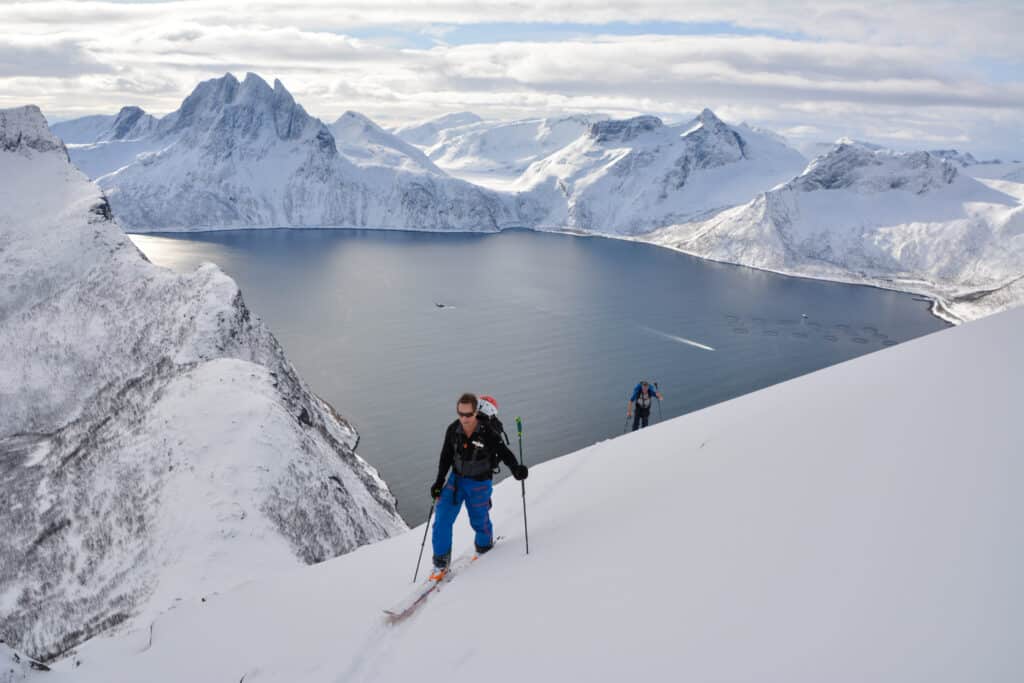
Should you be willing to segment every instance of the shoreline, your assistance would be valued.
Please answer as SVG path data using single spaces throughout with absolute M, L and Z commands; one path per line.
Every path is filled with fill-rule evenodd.
M 960 299 L 974 295 L 998 290 L 992 288 L 959 294 L 954 297 L 945 296 L 933 290 L 934 285 L 925 281 L 920 281 L 923 286 L 900 286 L 896 282 L 879 277 L 857 277 L 838 272 L 820 274 L 790 270 L 776 269 L 719 259 L 682 248 L 647 240 L 643 235 L 622 235 L 586 231 L 558 226 L 541 226 L 509 225 L 483 229 L 424 229 L 400 227 L 342 226 L 323 225 L 319 226 L 290 226 L 250 225 L 246 226 L 198 226 L 170 229 L 148 230 L 123 229 L 127 235 L 167 237 L 200 233 L 229 232 L 248 230 L 278 230 L 363 231 L 455 234 L 496 234 L 509 230 L 523 230 L 576 237 L 612 239 L 646 244 L 710 262 L 757 270 L 783 276 L 856 286 L 861 286 L 913 295 L 918 300 L 929 305 L 929 313 L 946 323 L 955 326 L 972 319 L 954 312 L 951 299 Z

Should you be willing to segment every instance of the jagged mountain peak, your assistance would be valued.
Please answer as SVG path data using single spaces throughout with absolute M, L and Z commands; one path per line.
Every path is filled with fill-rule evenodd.
M 659 117 L 651 115 L 643 115 L 626 119 L 617 119 L 592 123 L 587 134 L 597 142 L 622 142 L 631 140 L 644 133 L 656 130 L 664 126 L 663 122 Z
M 67 153 L 63 142 L 51 132 L 42 111 L 35 104 L 20 107 L 0 110 L 0 150 L 30 155 L 32 151 L 39 152 L 61 151 L 67 158 Z
M 930 190 L 953 183 L 959 173 L 952 163 L 923 151 L 908 153 L 900 153 L 855 142 L 840 140 L 831 151 L 813 160 L 801 175 L 790 184 L 795 189 L 805 191 L 849 189 L 864 193 L 872 193 L 898 189 L 922 194 Z
M 133 136 L 143 135 L 151 131 L 157 120 L 148 114 L 141 108 L 137 106 L 125 106 L 116 115 L 112 124 L 109 139 L 114 140 L 121 140 Z
M 335 125 L 342 124 L 358 124 L 363 126 L 368 129 L 384 131 L 383 129 L 364 114 L 351 110 L 347 110 L 335 121 Z
M 210 136 L 254 138 L 270 130 L 280 139 L 297 139 L 314 122 L 318 127 L 315 133 L 330 136 L 323 124 L 311 117 L 296 101 L 280 80 L 275 79 L 273 89 L 260 75 L 249 72 L 241 83 L 229 72 L 222 77 L 201 82 L 184 101 L 179 109 L 162 120 L 158 132 L 161 136 L 182 134 L 187 138 L 207 144 L 220 144 Z
M 680 136 L 690 147 L 697 168 L 711 168 L 748 158 L 748 147 L 743 137 L 734 129 L 720 119 L 710 110 L 706 108 L 693 119 Z
M 724 122 L 709 108 L 704 108 L 696 118 L 696 121 L 708 126 L 725 126 Z

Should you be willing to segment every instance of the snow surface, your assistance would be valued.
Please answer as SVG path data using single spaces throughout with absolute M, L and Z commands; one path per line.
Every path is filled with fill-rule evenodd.
M 972 178 L 958 172 L 954 165 L 924 152 L 909 154 L 874 149 L 855 144 L 839 144 L 828 154 L 814 160 L 798 178 L 708 220 L 672 226 L 645 236 L 648 241 L 706 258 L 802 276 L 870 284 L 923 294 L 937 300 L 936 313 L 955 322 L 981 317 L 1024 301 L 1024 184 Z
M 401 126 L 392 129 L 392 133 L 410 143 L 422 147 L 428 147 L 436 144 L 441 134 L 448 129 L 476 123 L 483 121 L 481 117 L 471 112 L 460 112 L 443 115 Z
M 926 336 L 588 448 L 533 468 L 525 484 L 531 554 L 524 554 L 522 498 L 518 481 L 504 480 L 495 489 L 493 519 L 504 541 L 432 597 L 413 618 L 393 628 L 383 624 L 381 611 L 408 594 L 423 527 L 328 562 L 279 574 L 206 599 L 182 602 L 147 629 L 86 642 L 45 681 L 255 681 L 324 682 L 589 680 L 850 682 L 1013 683 L 1024 679 L 1024 585 L 1024 540 L 1017 530 L 1024 508 L 1017 486 L 1024 475 L 1024 438 L 1017 403 L 1024 360 L 1014 349 L 1024 330 L 1023 308 Z M 463 515 L 456 523 L 456 552 L 467 550 L 473 538 Z M 529 461 L 529 424 L 523 436 Z
M 512 121 L 483 121 L 445 128 L 438 132 L 437 140 L 424 149 L 434 162 L 454 176 L 492 188 L 504 190 L 533 163 L 561 149 L 587 132 L 592 124 L 608 117 L 592 115 L 577 115 L 557 118 L 540 118 Z
M 364 115 L 350 111 L 342 115 L 329 128 L 335 140 L 338 151 L 354 164 L 369 166 L 373 165 L 415 172 L 423 172 L 444 176 L 445 172 L 436 166 L 422 151 L 393 134 L 386 131 Z
M 99 189 L 70 164 L 63 144 L 51 133 L 37 107 L 0 110 L 0 344 L 0 477 L 4 493 L 0 506 L 0 639 L 37 659 L 50 660 L 99 632 L 144 626 L 179 601 L 223 590 L 272 572 L 333 557 L 405 528 L 389 490 L 373 469 L 352 452 L 358 437 L 354 429 L 300 380 L 270 332 L 246 308 L 236 284 L 211 263 L 183 276 L 150 264 L 111 218 L 110 208 Z

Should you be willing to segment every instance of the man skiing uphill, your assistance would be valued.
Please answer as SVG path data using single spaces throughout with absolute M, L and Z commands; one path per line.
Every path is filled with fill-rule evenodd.
M 475 395 L 466 393 L 459 398 L 456 406 L 458 417 L 446 430 L 441 452 L 437 479 L 430 489 L 431 496 L 436 502 L 436 513 L 432 538 L 434 571 L 431 578 L 438 580 L 443 577 L 449 565 L 452 546 L 452 528 L 463 503 L 466 503 L 470 524 L 475 532 L 475 548 L 481 555 L 492 548 L 494 536 L 489 514 L 493 474 L 499 459 L 507 465 L 517 480 L 524 480 L 528 475 L 528 468 L 518 463 L 514 455 L 502 441 L 499 434 L 488 427 L 483 418 L 478 417 L 479 402 Z
M 635 403 L 635 415 L 633 423 L 632 431 L 636 431 L 640 426 L 642 420 L 642 427 L 647 427 L 649 418 L 652 401 L 652 396 L 650 390 L 649 384 L 646 380 L 641 382 L 635 387 L 627 407 L 627 419 L 633 412 Z M 660 392 L 654 390 L 654 395 L 660 401 L 663 397 Z

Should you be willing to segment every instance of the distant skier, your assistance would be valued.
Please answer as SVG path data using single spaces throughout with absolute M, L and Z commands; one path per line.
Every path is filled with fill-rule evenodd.
M 634 413 L 634 403 L 635 405 L 635 416 L 633 422 L 632 432 L 639 428 L 648 426 L 650 411 L 652 403 L 652 395 L 650 390 L 649 383 L 645 380 L 636 385 L 627 406 L 627 418 Z M 654 391 L 653 394 L 660 401 L 663 397 L 659 391 Z
M 465 393 L 457 400 L 458 419 L 447 427 L 441 451 L 437 479 L 430 489 L 430 495 L 436 502 L 436 514 L 432 537 L 434 571 L 430 578 L 437 580 L 443 577 L 449 565 L 452 546 L 452 529 L 463 503 L 466 503 L 470 524 L 475 532 L 475 546 L 478 553 L 486 553 L 493 545 L 493 530 L 489 516 L 492 488 L 492 476 L 499 459 L 507 465 L 515 479 L 522 480 L 528 477 L 528 468 L 518 462 L 499 434 L 486 426 L 484 420 L 478 417 L 479 402 L 475 394 Z

